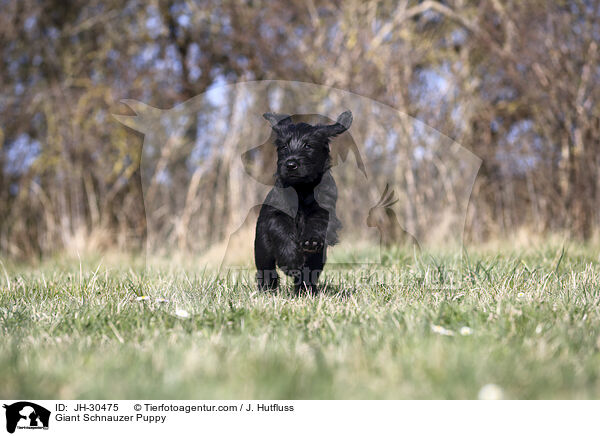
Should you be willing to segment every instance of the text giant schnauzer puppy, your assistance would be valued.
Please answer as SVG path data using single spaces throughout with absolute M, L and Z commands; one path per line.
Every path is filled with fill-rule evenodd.
M 342 227 L 334 212 L 337 199 L 337 189 L 330 171 L 330 154 L 329 141 L 349 128 L 352 122 L 352 115 L 349 110 L 340 115 L 335 123 L 330 125 L 313 125 L 305 123 L 292 123 L 291 116 L 268 113 L 263 115 L 270 123 L 275 134 L 275 145 L 277 149 L 277 166 L 275 186 L 268 194 L 261 208 L 257 222 L 255 242 L 255 261 L 257 269 L 257 281 L 259 289 L 275 289 L 278 285 L 277 265 L 287 276 L 293 277 L 296 293 L 305 288 L 310 292 L 316 292 L 318 279 L 325 263 L 327 247 L 337 243 L 337 230 Z

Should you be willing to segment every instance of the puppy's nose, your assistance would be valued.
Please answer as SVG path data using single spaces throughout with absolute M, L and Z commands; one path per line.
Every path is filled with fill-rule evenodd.
M 286 166 L 288 170 L 294 170 L 298 168 L 298 166 L 297 162 L 293 160 L 290 160 L 286 162 Z

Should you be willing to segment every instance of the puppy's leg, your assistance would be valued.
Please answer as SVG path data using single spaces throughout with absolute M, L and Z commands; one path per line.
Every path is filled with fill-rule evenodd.
M 311 210 L 306 220 L 301 239 L 301 246 L 304 253 L 305 261 L 304 260 L 301 288 L 306 288 L 307 291 L 313 294 L 317 292 L 317 284 L 324 265 L 326 261 L 326 243 L 329 213 L 324 209 L 318 206 Z
M 257 283 L 259 290 L 269 290 L 276 289 L 278 285 L 278 275 L 276 269 L 275 257 L 268 248 L 264 236 L 257 234 L 255 242 L 255 262 L 257 270 L 256 277 Z
M 326 241 L 329 217 L 329 213 L 324 209 L 317 206 L 311 211 L 307 217 L 301 238 L 301 244 L 302 250 L 306 253 L 321 253 L 324 249 Z
M 276 260 L 270 238 L 270 231 L 268 211 L 262 208 L 257 223 L 254 246 L 255 264 L 257 269 L 256 278 L 259 290 L 263 290 L 276 289 L 278 285 L 278 275 L 276 269 Z
M 293 279 L 295 287 L 299 286 L 301 282 L 302 269 L 304 260 L 304 256 L 296 237 L 294 233 L 288 233 L 285 237 L 280 233 L 275 250 L 276 261 L 278 265 L 284 273 Z
M 275 258 L 277 264 L 285 274 L 293 278 L 295 286 L 300 283 L 302 266 L 304 262 L 304 255 L 299 243 L 298 238 L 296 225 L 293 218 L 284 213 L 278 211 L 270 214 L 267 220 L 269 240 L 271 244 Z
M 292 217 L 270 206 L 263 206 L 257 225 L 257 229 L 255 243 L 255 258 L 258 270 L 266 271 L 263 275 L 262 280 L 266 283 L 266 275 L 272 276 L 275 269 L 275 264 L 280 267 L 285 274 L 294 278 L 294 283 L 298 283 L 300 279 L 300 273 L 304 259 L 303 253 L 298 242 L 296 225 Z
M 311 294 L 316 294 L 318 291 L 317 283 L 318 284 L 319 277 L 322 271 L 326 261 L 326 247 L 322 252 L 314 253 L 305 253 L 305 260 L 302 269 L 302 275 L 300 283 L 295 288 L 296 295 L 305 291 Z

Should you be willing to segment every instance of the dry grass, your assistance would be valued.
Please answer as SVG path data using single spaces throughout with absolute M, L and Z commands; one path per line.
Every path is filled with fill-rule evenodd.
M 477 398 L 483 385 L 496 384 L 505 398 L 600 398 L 600 268 L 597 251 L 590 247 L 548 245 L 517 254 L 519 250 L 498 246 L 492 250 L 468 251 L 461 261 L 450 255 L 428 255 L 418 258 L 396 249 L 385 253 L 384 264 L 376 269 L 357 268 L 326 272 L 326 291 L 318 297 L 291 297 L 288 287 L 276 294 L 257 293 L 252 285 L 198 267 L 192 260 L 177 263 L 156 261 L 146 270 L 141 258 L 89 259 L 82 263 L 64 259 L 46 261 L 37 267 L 6 265 L 6 277 L 0 281 L 0 397 L 5 398 L 417 398 Z M 137 301 L 142 294 L 152 298 Z M 169 302 L 155 302 L 160 296 Z

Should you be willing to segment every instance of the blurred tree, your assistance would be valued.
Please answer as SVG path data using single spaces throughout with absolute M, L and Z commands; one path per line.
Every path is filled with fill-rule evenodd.
M 266 79 L 299 80 L 327 85 L 358 93 L 390 105 L 451 136 L 485 160 L 473 194 L 469 226 L 471 238 L 484 238 L 526 227 L 534 231 L 566 231 L 585 239 L 598 229 L 600 204 L 598 139 L 600 135 L 598 45 L 600 37 L 600 2 L 596 0 L 531 1 L 495 0 L 488 2 L 454 1 L 291 1 L 287 2 L 187 0 L 117 1 L 3 0 L 0 25 L 0 252 L 25 257 L 73 246 L 136 248 L 144 240 L 145 224 L 139 169 L 141 137 L 110 119 L 110 114 L 125 110 L 118 102 L 123 98 L 134 98 L 161 108 L 173 106 L 209 89 L 213 84 Z M 410 172 L 402 176 L 408 193 L 416 192 L 419 179 Z M 226 170 L 215 175 L 214 187 L 229 183 Z M 405 220 L 418 220 L 418 207 L 407 207 Z M 232 206 L 222 206 L 219 213 L 231 213 Z M 221 222 L 220 216 L 206 219 Z

